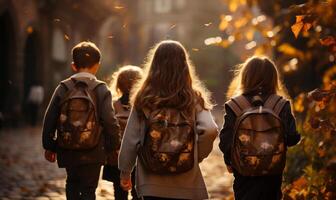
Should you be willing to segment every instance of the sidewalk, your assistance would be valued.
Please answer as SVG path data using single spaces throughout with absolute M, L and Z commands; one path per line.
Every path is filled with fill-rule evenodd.
M 65 199 L 65 192 L 64 188 L 66 175 L 64 169 L 59 169 L 55 163 L 50 163 L 44 160 L 43 153 L 44 152 L 41 146 L 40 128 L 24 128 L 13 130 L 0 130 L 0 199 L 4 200 L 7 199 L 14 200 L 18 199 L 57 200 Z M 212 199 L 228 199 L 232 191 L 232 176 L 226 172 L 222 156 L 218 148 L 216 142 L 214 150 L 208 159 L 207 159 L 200 165 L 205 178 L 208 189 Z M 100 180 L 97 192 L 97 200 L 108 199 L 113 199 L 113 185 L 109 182 Z

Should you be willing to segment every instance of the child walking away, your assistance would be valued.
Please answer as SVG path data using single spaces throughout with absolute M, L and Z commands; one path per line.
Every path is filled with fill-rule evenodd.
M 121 186 L 128 191 L 132 187 L 131 174 L 136 162 L 136 189 L 139 196 L 145 199 L 208 199 L 208 193 L 198 164 L 211 152 L 214 140 L 218 134 L 217 127 L 210 112 L 212 105 L 209 100 L 209 95 L 194 73 L 194 69 L 189 60 L 185 49 L 178 41 L 161 41 L 150 53 L 149 60 L 146 65 L 146 70 L 142 80 L 137 85 L 136 89 L 132 96 L 132 110 L 123 137 L 119 158 L 119 168 L 121 172 Z
M 116 94 L 115 99 L 113 102 L 113 106 L 115 110 L 117 119 L 121 128 L 121 133 L 123 134 L 130 113 L 130 109 L 129 96 L 131 90 L 135 83 L 141 79 L 142 75 L 142 69 L 136 66 L 123 66 L 118 71 L 113 74 L 112 91 L 114 91 L 113 94 Z M 103 180 L 113 181 L 114 191 L 114 196 L 116 200 L 128 200 L 128 192 L 122 189 L 120 185 L 120 171 L 118 168 L 118 153 L 116 152 L 107 156 L 107 165 L 104 166 L 103 173 Z M 134 185 L 135 175 L 135 169 L 134 169 L 131 176 L 132 180 L 132 190 L 131 192 L 133 200 L 139 199 L 137 196 Z
M 90 42 L 81 42 L 72 49 L 72 55 L 73 59 L 72 68 L 76 74 L 61 82 L 54 92 L 46 112 L 43 125 L 42 140 L 45 151 L 45 158 L 49 161 L 54 163 L 57 155 L 58 167 L 66 169 L 67 176 L 66 183 L 66 197 L 71 200 L 86 199 L 90 200 L 95 198 L 95 191 L 98 183 L 101 166 L 105 163 L 105 159 L 106 152 L 110 153 L 116 151 L 120 145 L 119 127 L 112 106 L 112 98 L 111 93 L 105 83 L 96 79 L 95 74 L 99 68 L 101 55 L 99 50 L 96 45 Z
M 276 200 L 281 199 L 282 195 L 281 191 L 282 175 L 285 166 L 286 158 L 286 151 L 287 147 L 297 144 L 300 140 L 300 136 L 297 131 L 294 117 L 291 111 L 291 107 L 284 87 L 281 83 L 277 69 L 273 62 L 267 58 L 263 57 L 252 57 L 245 62 L 237 71 L 236 75 L 230 86 L 228 96 L 231 99 L 225 103 L 225 108 L 224 125 L 220 135 L 220 142 L 219 146 L 224 155 L 224 159 L 229 172 L 233 172 L 235 178 L 233 186 L 235 199 L 240 200 Z

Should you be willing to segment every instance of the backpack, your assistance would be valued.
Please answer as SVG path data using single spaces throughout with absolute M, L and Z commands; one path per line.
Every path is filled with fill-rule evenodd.
M 148 170 L 156 174 L 176 174 L 186 172 L 193 168 L 194 164 L 194 149 L 196 133 L 195 130 L 195 112 L 193 112 L 191 116 L 187 116 L 183 111 L 172 108 L 162 108 L 152 111 L 144 110 L 144 114 L 146 119 L 146 127 L 144 140 L 142 145 L 140 145 L 138 155 L 144 166 Z
M 99 85 L 103 83 L 99 81 L 86 78 L 81 79 L 78 78 L 74 79 L 69 79 L 60 83 L 68 89 L 64 97 L 61 101 L 60 107 L 61 107 L 58 121 L 57 132 L 57 140 L 58 146 L 64 149 L 77 150 L 90 149 L 94 147 L 99 143 L 100 135 L 100 124 L 98 119 L 97 108 L 97 101 L 96 96 L 94 89 Z
M 233 141 L 231 149 L 231 155 L 232 165 L 242 176 L 260 176 L 277 174 L 281 174 L 284 170 L 286 159 L 286 152 L 285 137 L 282 122 L 279 115 L 284 106 L 288 101 L 277 95 L 273 94 L 263 103 L 261 97 L 257 96 L 253 97 L 253 100 L 252 104 L 242 95 L 232 98 L 227 104 L 237 116 L 234 128 L 234 132 Z
M 130 106 L 128 105 L 123 105 L 120 100 L 118 100 L 113 102 L 113 106 L 115 111 L 115 116 L 117 119 L 118 123 L 120 127 L 121 139 L 122 137 L 126 127 L 128 118 L 130 114 Z M 107 164 L 111 165 L 113 166 L 118 165 L 118 151 L 115 151 L 107 155 Z
M 123 105 L 120 100 L 118 100 L 113 103 L 113 106 L 115 110 L 115 115 L 119 124 L 121 133 L 121 137 L 122 136 L 125 130 L 128 118 L 130 114 L 130 106 L 128 105 Z

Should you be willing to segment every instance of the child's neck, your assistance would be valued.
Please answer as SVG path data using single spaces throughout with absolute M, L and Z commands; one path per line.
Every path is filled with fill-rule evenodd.
M 95 75 L 96 73 L 92 70 L 89 68 L 81 68 L 83 69 L 79 69 L 76 73 L 81 73 L 82 72 L 89 73 Z

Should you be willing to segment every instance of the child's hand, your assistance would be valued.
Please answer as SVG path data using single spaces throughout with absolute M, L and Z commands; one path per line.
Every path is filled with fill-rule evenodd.
M 56 153 L 52 152 L 48 150 L 46 150 L 44 156 L 45 154 L 45 159 L 49 161 L 50 162 L 55 162 L 56 160 Z
M 226 166 L 229 173 L 233 173 L 232 167 L 228 165 Z
M 121 178 L 120 181 L 120 186 L 121 186 L 123 190 L 127 191 L 131 190 L 132 186 L 131 178 L 130 177 L 128 178 Z

